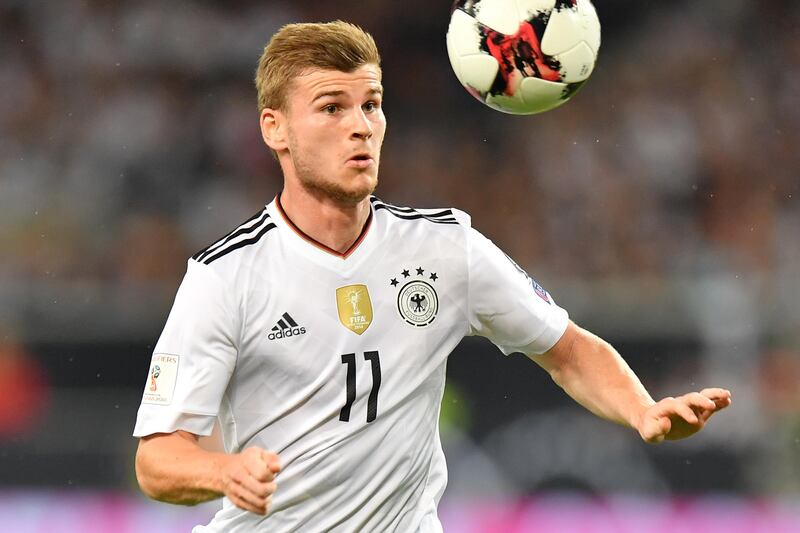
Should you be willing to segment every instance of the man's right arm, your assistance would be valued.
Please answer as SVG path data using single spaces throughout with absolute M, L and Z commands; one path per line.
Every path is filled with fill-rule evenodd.
M 192 505 L 225 496 L 242 509 L 263 515 L 268 512 L 272 495 L 277 487 L 275 476 L 281 469 L 277 456 L 273 453 L 254 446 L 236 454 L 229 454 L 206 451 L 199 446 L 197 435 L 179 430 L 172 433 L 159 433 L 146 436 L 140 439 L 135 462 L 137 480 L 142 491 L 151 498 L 170 503 Z

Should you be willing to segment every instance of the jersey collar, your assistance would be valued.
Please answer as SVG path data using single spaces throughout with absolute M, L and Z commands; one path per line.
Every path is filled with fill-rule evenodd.
M 366 240 L 371 228 L 374 223 L 374 210 L 370 202 L 370 211 L 367 219 L 358 237 L 350 247 L 344 252 L 337 251 L 319 242 L 298 228 L 285 212 L 280 201 L 280 192 L 271 203 L 277 215 L 273 217 L 280 226 L 285 226 L 292 240 L 299 241 L 306 248 L 310 248 L 316 252 L 314 255 L 321 254 L 329 259 L 346 260 L 364 248 L 363 244 Z

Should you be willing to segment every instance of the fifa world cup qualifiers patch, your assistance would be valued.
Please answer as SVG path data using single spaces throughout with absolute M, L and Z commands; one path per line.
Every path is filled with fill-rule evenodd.
M 152 358 L 147 380 L 143 396 L 142 403 L 160 405 L 169 405 L 172 401 L 174 391 L 176 383 L 180 356 L 169 354 L 154 354 Z
M 421 267 L 414 269 L 404 269 L 399 276 L 390 279 L 390 286 L 397 287 L 400 283 L 399 278 L 407 281 L 399 289 L 397 300 L 397 308 L 400 315 L 406 323 L 416 327 L 425 327 L 432 323 L 437 316 L 439 303 L 437 293 L 433 285 L 438 279 L 438 275 L 434 272 L 426 273 L 425 269 Z M 416 276 L 410 273 L 415 270 Z

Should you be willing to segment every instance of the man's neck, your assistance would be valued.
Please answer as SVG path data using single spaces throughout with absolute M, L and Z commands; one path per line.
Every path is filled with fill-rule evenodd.
M 346 253 L 360 237 L 370 214 L 370 203 L 368 197 L 353 205 L 347 205 L 324 196 L 311 194 L 307 191 L 297 191 L 285 186 L 279 197 L 280 206 L 292 224 L 307 236 L 328 248 L 341 254 Z

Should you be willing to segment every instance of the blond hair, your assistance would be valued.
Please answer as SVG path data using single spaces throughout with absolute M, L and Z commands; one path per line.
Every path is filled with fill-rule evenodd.
M 256 71 L 255 82 L 258 93 L 258 107 L 260 111 L 266 108 L 275 109 L 284 109 L 289 88 L 293 79 L 309 68 L 314 68 L 352 72 L 365 64 L 373 64 L 380 67 L 380 57 L 375 43 L 371 35 L 356 25 L 338 20 L 330 23 L 299 23 L 286 25 L 273 35 L 260 57 Z

